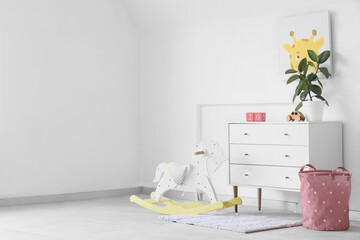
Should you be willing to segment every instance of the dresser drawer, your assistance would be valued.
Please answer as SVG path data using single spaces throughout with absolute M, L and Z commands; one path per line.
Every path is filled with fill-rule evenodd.
M 309 128 L 308 124 L 290 124 L 229 124 L 229 143 L 257 144 L 272 144 L 295 145 L 308 145 Z
M 289 189 L 300 190 L 300 182 L 298 174 L 300 168 L 288 167 L 262 166 L 238 165 L 230 164 L 230 184 L 235 185 L 247 185 L 267 187 L 284 188 Z
M 274 145 L 256 145 L 230 144 L 230 163 L 245 164 L 265 165 L 286 166 L 291 166 L 300 167 L 308 163 L 309 163 L 309 152 L 307 146 L 290 146 L 282 145 L 284 146 Z

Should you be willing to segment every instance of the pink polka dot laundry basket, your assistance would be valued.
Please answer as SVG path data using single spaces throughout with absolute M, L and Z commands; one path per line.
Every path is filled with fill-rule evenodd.
M 349 228 L 349 200 L 351 192 L 351 173 L 341 166 L 333 170 L 316 170 L 316 168 L 309 164 L 307 164 L 301 168 L 299 175 L 301 183 L 301 199 L 303 218 L 303 227 L 310 229 L 325 231 L 334 231 L 345 230 Z M 304 171 L 305 166 L 312 168 L 312 170 Z

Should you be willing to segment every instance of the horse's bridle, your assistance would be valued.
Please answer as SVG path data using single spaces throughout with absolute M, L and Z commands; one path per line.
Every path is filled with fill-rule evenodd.
M 194 156 L 200 155 L 204 155 L 205 153 L 205 151 L 198 151 L 194 153 L 196 155 Z

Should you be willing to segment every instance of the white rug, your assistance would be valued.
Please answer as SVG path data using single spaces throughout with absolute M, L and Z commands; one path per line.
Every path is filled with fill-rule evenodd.
M 218 229 L 238 232 L 243 233 L 250 233 L 268 230 L 300 226 L 302 225 L 302 220 L 297 217 L 282 217 L 281 215 L 277 217 L 271 217 L 260 215 L 253 215 L 237 213 L 227 213 L 225 214 L 215 214 L 193 215 L 172 215 L 160 216 L 159 219 L 170 222 L 180 223 L 198 226 Z

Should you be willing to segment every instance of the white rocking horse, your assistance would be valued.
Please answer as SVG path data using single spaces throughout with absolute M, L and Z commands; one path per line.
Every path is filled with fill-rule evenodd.
M 226 202 L 218 201 L 216 194 L 210 180 L 209 170 L 215 172 L 218 168 L 226 159 L 223 155 L 223 151 L 219 144 L 211 140 L 209 141 L 203 141 L 196 145 L 195 154 L 189 165 L 183 165 L 173 162 L 159 164 L 156 170 L 154 182 L 158 182 L 156 190 L 151 194 L 151 198 L 144 200 L 134 195 L 131 196 L 130 201 L 137 203 L 137 204 L 153 211 L 165 214 L 199 214 L 232 206 L 241 204 L 242 200 L 238 197 Z M 162 196 L 168 190 L 176 188 L 181 186 L 193 186 L 197 191 L 197 197 L 201 195 L 198 193 L 205 193 L 209 198 L 211 205 L 206 205 L 200 202 L 186 202 L 184 203 L 176 202 Z M 155 204 L 158 203 L 165 203 L 164 207 Z

